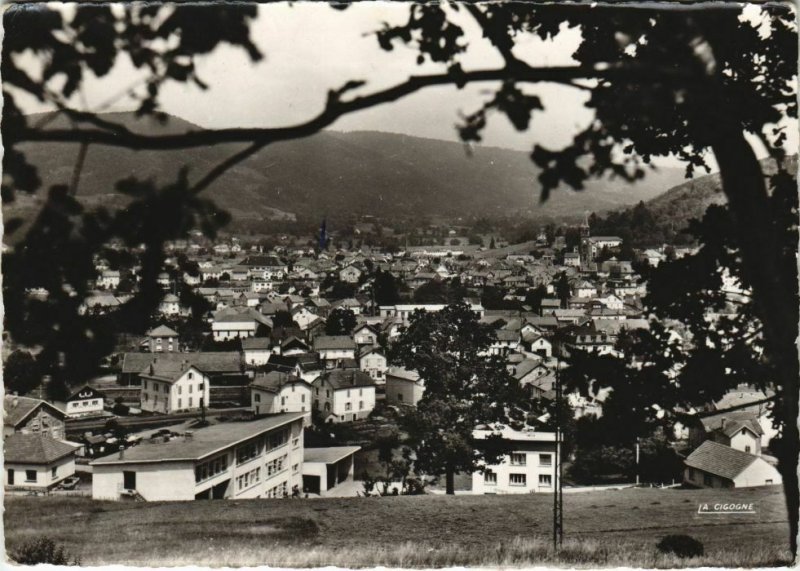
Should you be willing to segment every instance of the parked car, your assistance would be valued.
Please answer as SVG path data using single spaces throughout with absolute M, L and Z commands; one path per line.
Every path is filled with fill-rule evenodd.
M 76 487 L 80 480 L 79 476 L 70 476 L 61 482 L 60 485 L 61 488 L 67 490 L 71 490 Z

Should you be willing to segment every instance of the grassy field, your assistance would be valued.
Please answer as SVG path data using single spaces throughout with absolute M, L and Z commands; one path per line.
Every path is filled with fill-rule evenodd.
M 66 546 L 84 565 L 117 564 L 164 566 L 195 564 L 210 566 L 267 565 L 297 567 L 334 565 L 348 567 L 376 566 L 435 567 L 458 565 L 529 565 L 667 567 L 709 565 L 738 567 L 788 564 L 788 526 L 780 487 L 720 491 L 637 489 L 566 494 L 564 498 L 565 546 L 558 556 L 551 549 L 552 495 L 498 496 L 434 496 L 293 500 L 266 500 L 166 503 L 95 502 L 87 498 L 9 497 L 5 499 L 5 534 L 9 553 L 23 541 L 45 535 Z M 705 543 L 705 557 L 682 560 L 659 554 L 654 546 L 662 536 L 686 532 Z M 700 502 L 753 502 L 756 514 L 697 515 Z

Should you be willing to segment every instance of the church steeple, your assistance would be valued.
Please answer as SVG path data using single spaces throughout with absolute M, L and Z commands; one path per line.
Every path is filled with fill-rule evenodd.
M 580 228 L 580 234 L 581 238 L 590 236 L 589 216 L 589 213 L 590 212 L 586 211 L 584 216 L 584 220 Z

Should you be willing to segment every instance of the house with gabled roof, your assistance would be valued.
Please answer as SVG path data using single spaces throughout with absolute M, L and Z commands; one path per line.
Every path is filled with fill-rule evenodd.
M 66 478 L 75 475 L 75 457 L 78 446 L 61 441 L 42 434 L 31 434 L 15 433 L 5 439 L 3 452 L 5 473 L 4 485 L 6 489 L 46 490 L 55 487 Z
M 308 353 L 311 350 L 308 344 L 297 336 L 290 336 L 281 343 L 280 348 L 280 354 L 286 356 Z
M 744 410 L 724 412 L 699 418 L 689 426 L 689 443 L 696 447 L 706 440 L 711 440 L 750 454 L 761 455 L 762 451 L 762 438 L 764 433 L 757 416 L 753 412 Z
M 210 384 L 209 377 L 187 360 L 178 361 L 155 358 L 141 375 L 142 385 L 140 396 L 140 408 L 145 411 L 167 414 L 175 412 L 189 410 L 198 410 L 209 405 L 210 399 Z
M 299 412 L 308 413 L 306 424 L 310 424 L 310 413 L 312 405 L 312 388 L 310 384 L 298 376 L 287 373 L 275 371 L 271 371 L 256 374 L 249 386 L 251 398 L 251 409 L 256 416 L 268 414 L 291 412 Z
M 45 435 L 57 440 L 65 439 L 65 424 L 66 414 L 55 406 L 43 400 L 28 397 L 12 395 L 5 395 L 3 419 L 4 424 L 3 433 L 4 439 L 15 433 Z
M 360 346 L 368 345 L 370 346 L 374 346 L 378 344 L 378 333 L 377 329 L 368 323 L 361 323 L 352 331 L 352 336 L 356 344 Z
M 383 349 L 378 346 L 371 346 L 367 345 L 362 347 L 361 351 L 358 356 L 358 368 L 362 371 L 368 374 L 378 383 L 383 384 L 385 381 L 385 373 L 387 369 L 387 358 Z
M 242 349 L 246 365 L 251 366 L 258 366 L 265 365 L 272 354 L 272 343 L 270 337 L 249 337 L 241 340 Z
M 122 384 L 137 385 L 141 383 L 141 375 L 147 372 L 150 364 L 157 360 L 164 363 L 169 362 L 180 364 L 184 359 L 208 376 L 213 385 L 233 385 L 240 384 L 244 375 L 244 365 L 241 352 L 236 351 L 221 352 L 164 353 L 160 354 L 136 353 L 123 353 L 120 381 Z
M 319 354 L 321 359 L 325 361 L 327 368 L 334 368 L 338 362 L 344 359 L 354 359 L 357 347 L 355 341 L 349 336 L 343 335 L 341 336 L 318 336 L 314 338 L 313 345 L 313 349 Z
M 423 396 L 425 388 L 425 382 L 416 371 L 411 370 L 401 367 L 389 367 L 386 372 L 386 384 L 385 391 L 387 404 L 406 406 L 415 406 Z
M 684 483 L 695 487 L 712 488 L 731 488 L 750 487 L 782 484 L 782 478 L 777 469 L 759 456 L 738 450 L 711 440 L 706 440 L 685 459 Z
M 314 407 L 322 416 L 325 422 L 344 422 L 367 418 L 374 408 L 376 400 L 375 381 L 367 374 L 356 369 L 334 369 L 324 373 L 313 382 L 314 396 Z
M 146 339 L 142 342 L 142 347 L 152 353 L 171 352 L 179 351 L 179 342 L 178 344 L 179 334 L 174 329 L 162 324 L 146 332 Z
M 66 399 L 65 406 L 65 411 L 68 417 L 73 418 L 77 418 L 87 416 L 102 415 L 104 411 L 104 407 L 105 399 L 103 394 L 92 387 L 85 384 L 74 392 Z

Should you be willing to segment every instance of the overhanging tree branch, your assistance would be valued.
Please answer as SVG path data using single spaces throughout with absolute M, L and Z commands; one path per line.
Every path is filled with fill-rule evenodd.
M 344 115 L 394 101 L 428 87 L 453 84 L 461 87 L 469 83 L 492 81 L 504 81 L 558 83 L 577 88 L 573 81 L 582 79 L 619 80 L 646 83 L 657 81 L 686 85 L 707 80 L 701 75 L 674 68 L 659 68 L 632 64 L 623 66 L 574 66 L 535 68 L 522 63 L 522 67 L 470 71 L 462 74 L 437 74 L 422 76 L 412 76 L 404 82 L 383 90 L 346 100 L 332 97 L 322 112 L 307 122 L 288 127 L 268 128 L 234 128 L 213 130 L 191 131 L 179 134 L 153 136 L 133 132 L 121 125 L 99 119 L 94 114 L 73 110 L 65 111 L 73 121 L 94 124 L 98 129 L 39 129 L 28 127 L 19 130 L 14 137 L 18 142 L 29 141 L 71 143 L 93 143 L 139 150 L 158 150 L 181 149 L 235 142 L 260 143 L 262 147 L 269 143 L 309 136 L 329 126 Z

